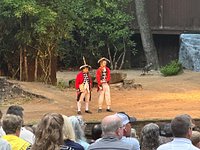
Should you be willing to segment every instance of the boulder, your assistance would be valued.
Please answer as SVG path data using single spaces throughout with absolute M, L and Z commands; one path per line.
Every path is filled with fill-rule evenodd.
M 200 34 L 182 34 L 180 37 L 181 43 L 179 53 L 179 60 L 181 64 L 182 62 L 183 67 L 188 69 L 196 71 L 200 71 Z
M 121 82 L 125 81 L 123 80 L 126 79 L 127 75 L 126 73 L 115 72 L 111 72 L 111 77 L 110 84 L 112 84 Z

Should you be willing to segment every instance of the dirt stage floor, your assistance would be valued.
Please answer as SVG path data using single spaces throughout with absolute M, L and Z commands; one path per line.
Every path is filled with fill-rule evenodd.
M 165 77 L 161 76 L 158 72 L 153 71 L 148 75 L 140 76 L 141 71 L 134 70 L 136 71 L 122 71 L 128 74 L 128 79 L 135 79 L 135 83 L 139 83 L 143 86 L 143 90 L 137 90 L 133 89 L 129 90 L 118 90 L 111 87 L 112 108 L 115 112 L 122 111 L 126 112 L 131 116 L 135 116 L 138 120 L 149 119 L 169 119 L 173 117 L 178 114 L 186 113 L 190 114 L 194 118 L 200 118 L 200 73 L 185 70 L 183 74 L 177 75 L 179 76 Z M 33 123 L 39 120 L 44 113 L 51 112 L 58 112 L 64 114 L 68 116 L 72 115 L 76 115 L 76 110 L 75 89 L 67 89 L 61 90 L 56 87 L 51 86 L 40 83 L 18 82 L 23 88 L 27 90 L 37 94 L 46 96 L 48 99 L 43 99 L 35 98 L 31 100 L 27 98 L 28 99 L 22 100 L 16 100 L 4 103 L 1 107 L 4 113 L 10 104 L 19 104 L 23 106 L 25 110 L 25 123 Z M 97 121 L 101 120 L 105 116 L 112 113 L 105 112 L 105 103 L 104 106 L 104 111 L 101 113 L 97 113 L 97 99 L 98 95 L 96 89 L 93 89 L 92 94 L 92 100 L 90 104 L 90 110 L 94 113 L 90 115 L 83 113 L 83 115 L 86 121 Z M 77 72 L 58 72 L 57 76 L 59 80 L 64 79 L 66 82 L 70 79 L 74 78 Z M 84 104 L 82 108 L 84 111 Z

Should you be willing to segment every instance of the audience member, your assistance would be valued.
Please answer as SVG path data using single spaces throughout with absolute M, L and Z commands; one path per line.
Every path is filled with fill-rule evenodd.
M 1 138 L 0 139 L 0 150 L 11 150 L 11 145 L 5 140 Z
M 2 135 L 6 135 L 6 134 L 3 129 L 2 126 L 2 122 L 1 121 L 3 114 L 1 110 L 0 111 L 0 137 L 4 136 Z
M 102 131 L 101 124 L 96 124 L 92 127 L 91 134 L 92 132 L 91 136 L 92 134 L 92 139 L 91 143 L 94 143 L 96 140 L 101 138 L 102 136 Z
M 85 150 L 87 150 L 89 146 L 89 145 L 86 141 L 85 134 L 79 123 L 79 121 L 77 117 L 75 116 L 70 116 L 69 118 L 72 124 L 75 134 L 75 141 L 84 147 Z
M 135 129 L 133 128 L 131 128 L 131 133 L 130 137 L 132 137 L 138 139 L 139 139 L 139 138 Z
M 170 142 L 159 146 L 157 150 L 198 150 L 200 149 L 192 145 L 192 143 L 190 139 L 192 135 L 192 129 L 193 125 L 192 120 L 190 116 L 186 114 L 182 115 L 179 115 L 174 118 L 171 122 L 171 127 L 174 138 L 173 141 Z
M 158 148 L 159 144 L 159 126 L 157 124 L 153 123 L 148 123 L 150 124 L 145 125 L 142 129 L 140 138 L 141 150 L 156 150 Z
M 22 121 L 21 117 L 15 115 L 9 114 L 7 114 L 3 119 L 3 127 L 2 125 L 4 132 L 5 130 L 6 135 L 2 136 L 2 138 L 10 143 L 12 149 L 15 150 L 26 150 L 30 145 L 30 143 L 29 143 L 24 140 L 20 138 L 19 138 L 21 126 L 22 126 Z
M 19 137 L 23 139 L 31 144 L 33 144 L 35 140 L 35 136 L 32 132 L 28 130 L 24 127 L 22 127 L 20 133 Z M 22 118 L 22 122 L 23 120 L 23 113 L 24 109 L 20 106 L 15 105 L 11 106 L 8 108 L 6 115 L 7 114 L 11 114 L 19 116 Z
M 64 122 L 63 131 L 64 145 L 66 148 L 67 146 L 69 150 L 84 150 L 83 146 L 82 146 L 79 144 L 75 142 L 75 134 L 73 129 L 72 124 L 69 119 L 68 117 L 63 115 Z
M 133 146 L 133 149 L 136 150 L 140 150 L 140 146 L 139 142 L 136 138 L 130 137 L 131 135 L 131 123 L 135 122 L 136 120 L 136 118 L 130 117 L 129 116 L 129 115 L 124 112 L 119 112 L 114 115 L 119 116 L 117 117 L 121 118 L 123 126 L 124 126 L 123 135 L 121 139 L 123 141 L 132 146 Z
M 112 115 L 104 117 L 101 124 L 102 128 L 102 138 L 89 146 L 88 150 L 133 150 L 134 148 L 130 145 L 119 139 L 121 139 L 123 135 L 123 125 L 121 119 L 116 115 Z
M 35 143 L 32 145 L 31 150 L 58 150 L 62 149 L 62 150 L 66 149 L 67 150 L 67 148 L 63 147 L 63 142 L 64 144 L 63 137 L 63 129 L 64 121 L 63 116 L 57 113 L 48 113 L 43 116 L 36 129 L 35 138 Z M 61 149 L 60 147 L 61 145 Z
M 196 131 L 192 131 L 192 135 L 191 140 L 193 145 L 199 148 L 200 148 L 200 132 Z
M 79 116 L 76 116 L 81 127 L 83 131 L 85 131 L 86 125 L 86 124 L 82 116 L 81 115 L 77 115 Z
M 160 140 L 160 145 L 167 143 L 173 140 L 173 136 L 171 128 L 171 123 L 164 123 L 159 126 L 160 130 L 160 137 L 159 142 Z

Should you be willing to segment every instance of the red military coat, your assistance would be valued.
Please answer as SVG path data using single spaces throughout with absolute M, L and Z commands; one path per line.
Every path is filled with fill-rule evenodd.
M 82 84 L 84 81 L 84 76 L 82 71 L 78 73 L 76 77 L 75 83 L 75 87 L 78 91 L 80 84 Z M 89 82 L 90 88 L 91 90 L 92 87 L 92 79 L 90 75 L 89 74 L 88 72 L 89 81 L 90 83 Z
M 99 87 L 100 85 L 101 87 L 102 82 L 101 84 L 101 79 L 103 68 L 101 67 L 99 67 L 96 72 L 96 79 Z M 110 70 L 107 66 L 106 69 L 106 80 L 108 84 L 110 80 L 111 79 L 110 72 Z

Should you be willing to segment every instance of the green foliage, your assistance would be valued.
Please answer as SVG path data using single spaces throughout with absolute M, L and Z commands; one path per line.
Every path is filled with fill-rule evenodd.
M 174 60 L 170 62 L 170 63 L 163 67 L 161 67 L 160 72 L 165 76 L 169 76 L 176 75 L 181 72 L 183 71 L 182 65 L 179 61 L 178 63 L 178 60 Z
M 114 1 L 106 0 L 102 1 L 98 0 L 78 0 L 76 1 L 71 1 L 70 9 L 75 15 L 76 22 L 75 27 L 73 31 L 73 38 L 70 40 L 68 40 L 68 46 L 64 46 L 63 49 L 60 49 L 60 53 L 65 54 L 71 54 L 76 63 L 80 65 L 80 62 L 82 62 L 82 55 L 86 55 L 90 58 L 98 59 L 102 55 L 108 54 L 107 49 L 110 48 L 112 56 L 120 56 L 120 54 L 124 52 L 124 48 L 134 51 L 134 42 L 130 38 L 133 32 L 129 25 L 134 18 L 132 17 L 133 15 L 128 13 L 125 9 L 132 0 L 120 0 Z M 63 61 L 68 62 L 66 61 L 70 60 L 63 56 Z

